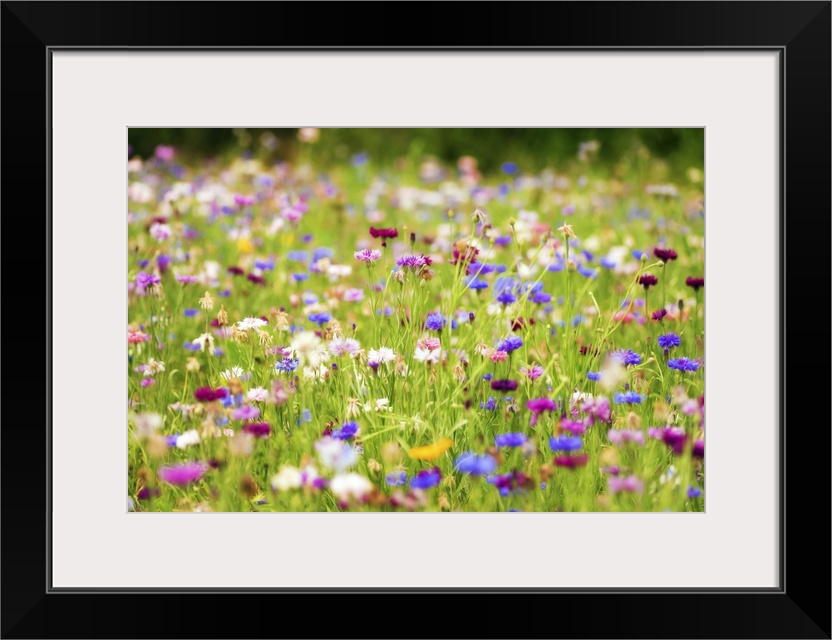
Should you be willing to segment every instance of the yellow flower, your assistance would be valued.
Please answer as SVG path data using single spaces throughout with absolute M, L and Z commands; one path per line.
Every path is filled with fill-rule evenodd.
M 239 250 L 244 253 L 251 253 L 254 251 L 254 247 L 251 241 L 248 237 L 242 237 L 238 239 L 237 244 Z
M 429 445 L 412 448 L 409 452 L 409 456 L 414 459 L 428 461 L 436 459 L 446 451 L 453 445 L 453 440 L 446 438 L 435 443 Z

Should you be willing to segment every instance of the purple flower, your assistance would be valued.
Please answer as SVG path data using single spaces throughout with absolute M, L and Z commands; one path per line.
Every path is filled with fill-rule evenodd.
M 136 276 L 135 281 L 137 289 L 142 292 L 147 288 L 155 285 L 161 282 L 159 276 L 142 271 L 139 271 Z
M 432 469 L 424 470 L 417 473 L 411 480 L 411 488 L 420 489 L 426 489 L 434 487 L 438 485 L 441 479 L 441 473 L 438 467 L 433 467 Z
M 386 483 L 390 486 L 401 486 L 405 484 L 407 479 L 407 475 L 405 471 L 396 472 L 387 474 L 386 479 Z
M 530 400 L 527 403 L 527 409 L 532 412 L 532 417 L 530 421 L 530 426 L 535 426 L 541 413 L 545 411 L 555 411 L 557 408 L 556 403 L 552 400 L 548 398 L 539 398 Z
M 662 440 L 666 445 L 670 446 L 675 454 L 679 454 L 683 451 L 688 439 L 684 429 L 679 427 L 651 428 L 648 428 L 648 436 Z
M 490 474 L 494 472 L 498 466 L 497 462 L 492 456 L 487 454 L 479 456 L 471 452 L 465 452 L 458 457 L 455 462 L 455 469 L 460 472 L 472 475 L 482 476 Z
M 444 316 L 441 313 L 435 312 L 428 315 L 425 324 L 428 329 L 434 331 L 441 331 L 443 327 L 448 323 Z
M 610 359 L 623 365 L 637 365 L 641 363 L 641 356 L 635 353 L 631 350 L 622 350 L 617 351 L 610 354 Z
M 403 268 L 409 268 L 413 270 L 418 270 L 425 266 L 430 266 L 432 263 L 432 259 L 426 256 L 420 254 L 418 255 L 406 255 L 399 257 L 396 261 L 396 265 Z
M 688 498 L 693 499 L 701 497 L 702 491 L 699 487 L 689 486 L 687 490 L 687 494 Z
M 504 340 L 497 346 L 497 350 L 502 351 L 509 353 L 520 348 L 523 344 L 523 340 L 519 336 L 513 335 L 508 337 Z
M 234 410 L 233 414 L 233 418 L 237 420 L 249 420 L 258 418 L 260 414 L 260 410 L 256 407 L 248 405 L 244 405 Z
M 354 258 L 360 261 L 371 263 L 376 261 L 380 259 L 382 254 L 379 250 L 373 249 L 363 249 L 354 253 Z
M 518 447 L 524 445 L 527 441 L 527 437 L 525 434 L 517 432 L 508 432 L 508 433 L 497 435 L 495 438 L 495 445 L 497 448 L 510 447 Z
M 687 277 L 686 280 L 686 285 L 693 288 L 694 290 L 698 292 L 698 289 L 704 286 L 704 277 Z
M 561 418 L 560 425 L 561 429 L 570 433 L 573 435 L 584 435 L 586 432 L 586 426 L 583 422 L 579 421 L 575 421 L 564 418 Z
M 601 376 L 600 372 L 596 372 L 588 371 L 587 374 L 587 379 L 591 380 L 592 381 L 596 381 L 600 380 Z
M 669 333 L 658 337 L 657 342 L 658 345 L 663 348 L 666 349 L 677 347 L 681 345 L 681 338 L 673 333 Z
M 643 446 L 645 442 L 644 433 L 640 430 L 627 430 L 611 429 L 608 433 L 608 439 L 613 443 L 620 446 L 625 443 L 633 442 Z
M 612 476 L 608 478 L 608 486 L 611 493 L 627 492 L 638 493 L 643 493 L 644 489 L 644 482 L 635 475 L 632 475 L 628 477 Z
M 590 427 L 597 420 L 603 423 L 607 423 L 611 422 L 611 410 L 608 399 L 604 397 L 597 397 L 586 402 L 581 406 L 581 410 L 589 414 L 588 419 Z
M 704 458 L 704 440 L 699 439 L 699 440 L 694 441 L 692 449 L 692 456 L 695 458 Z
M 176 275 L 175 277 L 176 281 L 184 285 L 190 284 L 194 284 L 198 282 L 198 278 L 196 276 L 188 275 Z
M 651 318 L 656 321 L 661 321 L 667 314 L 668 313 L 666 309 L 661 309 L 657 311 L 656 311 L 651 314 Z
M 496 297 L 497 300 L 505 305 L 511 304 L 516 302 L 517 298 L 512 291 L 508 288 L 501 291 Z
M 194 482 L 200 479 L 209 468 L 204 462 L 196 461 L 191 462 L 161 467 L 158 472 L 159 478 L 164 482 L 175 485 L 186 485 Z
M 209 402 L 227 397 L 227 391 L 223 388 L 214 390 L 209 387 L 200 387 L 195 390 L 194 395 L 197 401 L 204 402 Z
M 492 390 L 505 392 L 508 391 L 513 391 L 517 389 L 518 383 L 513 380 L 502 379 L 500 380 L 491 380 L 491 386 Z
M 331 434 L 332 438 L 340 440 L 351 440 L 356 436 L 359 430 L 358 422 L 350 421 L 344 423 L 341 427 L 334 429 Z
M 700 364 L 697 360 L 693 360 L 686 357 L 682 357 L 680 358 L 668 360 L 667 365 L 670 368 L 685 372 L 694 372 L 698 369 Z
M 649 274 L 644 274 L 639 278 L 639 282 L 647 291 L 652 286 L 657 285 L 658 281 L 655 275 Z

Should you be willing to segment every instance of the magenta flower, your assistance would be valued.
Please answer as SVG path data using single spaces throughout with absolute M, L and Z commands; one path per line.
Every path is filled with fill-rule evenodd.
M 583 454 L 567 455 L 561 455 L 554 458 L 554 464 L 559 467 L 569 468 L 572 469 L 585 466 L 587 463 L 589 458 L 588 454 L 584 453 Z
M 596 420 L 605 423 L 611 423 L 611 411 L 609 402 L 606 397 L 596 397 L 586 402 L 581 406 L 581 410 L 589 414 L 587 417 L 588 422 L 587 426 L 591 426 Z
M 491 380 L 491 386 L 492 390 L 505 392 L 508 391 L 513 391 L 517 389 L 518 385 L 517 381 L 505 379 L 499 380 Z
M 208 469 L 208 465 L 200 461 L 193 461 L 185 463 L 161 467 L 158 472 L 159 478 L 164 482 L 175 485 L 186 485 L 194 482 L 200 479 Z
M 176 281 L 184 285 L 193 284 L 197 283 L 199 279 L 195 276 L 189 275 L 176 275 L 175 277 Z
M 683 452 L 688 438 L 683 428 L 679 427 L 674 427 L 654 428 L 652 427 L 648 429 L 648 436 L 662 440 L 666 445 L 670 446 L 675 454 L 679 454 Z
M 429 266 L 433 263 L 430 257 L 419 254 L 420 255 L 406 255 L 399 257 L 396 261 L 396 265 L 403 268 L 409 268 L 413 270 L 417 270 L 425 266 Z
M 136 276 L 135 281 L 137 291 L 141 293 L 147 288 L 160 283 L 161 281 L 158 275 L 147 273 L 143 271 L 139 271 Z
M 527 409 L 532 412 L 532 416 L 530 420 L 530 426 L 536 426 L 539 416 L 545 411 L 555 411 L 557 408 L 556 403 L 552 400 L 548 398 L 539 398 L 530 400 L 527 403 Z
M 535 365 L 527 367 L 520 367 L 520 373 L 525 376 L 530 380 L 535 380 L 539 378 L 543 375 L 544 371 L 543 367 L 539 365 Z
M 354 253 L 354 258 L 360 261 L 371 263 L 376 261 L 381 258 L 381 251 L 374 249 L 363 249 Z
M 644 482 L 635 475 L 632 475 L 627 477 L 611 476 L 608 479 L 608 485 L 610 493 L 628 492 L 641 494 L 644 490 Z
M 204 402 L 209 402 L 227 397 L 227 390 L 222 388 L 214 390 L 209 387 L 201 387 L 195 390 L 194 395 L 197 401 Z
M 260 422 L 258 423 L 247 423 L 243 425 L 242 430 L 256 437 L 265 438 L 269 437 L 271 432 L 271 428 L 269 424 L 265 422 Z
M 234 410 L 233 414 L 233 418 L 237 420 L 249 420 L 258 418 L 260 414 L 260 410 L 256 407 L 248 405 L 243 405 Z
M 239 206 L 249 206 L 254 205 L 256 200 L 254 196 L 250 196 L 239 194 L 234 194 L 234 202 Z
M 573 435 L 584 435 L 586 432 L 586 425 L 581 421 L 576 421 L 563 418 L 560 423 L 561 429 L 570 433 Z

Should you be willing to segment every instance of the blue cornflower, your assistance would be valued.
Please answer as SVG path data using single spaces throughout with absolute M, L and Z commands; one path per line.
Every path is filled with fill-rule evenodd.
M 508 432 L 508 433 L 497 435 L 495 438 L 495 446 L 499 448 L 508 447 L 518 447 L 526 444 L 527 438 L 525 434 L 517 432 Z
M 354 166 L 358 167 L 367 164 L 369 157 L 366 152 L 361 152 L 352 156 L 351 163 Z
M 568 452 L 582 449 L 582 439 L 577 436 L 555 436 L 549 439 L 550 448 L 554 451 L 564 451 Z
M 596 381 L 600 380 L 601 376 L 600 372 L 596 372 L 588 371 L 587 374 L 587 379 L 591 380 L 592 381 Z
M 427 489 L 437 486 L 441 480 L 441 473 L 438 467 L 434 467 L 432 469 L 420 471 L 410 481 L 411 488 L 420 489 Z
M 184 346 L 185 348 L 191 351 L 199 351 L 201 348 L 199 344 L 195 344 L 190 342 L 185 341 Z
M 511 335 L 497 345 L 497 349 L 504 352 L 510 353 L 518 349 L 523 345 L 523 341 L 520 337 L 515 335 Z
M 299 419 L 299 422 L 307 423 L 311 422 L 312 418 L 311 413 L 308 408 L 307 410 L 305 407 L 302 411 L 301 416 Z
M 493 378 L 493 374 L 491 373 L 487 373 L 489 374 L 484 374 L 482 377 L 482 379 L 488 381 L 492 379 Z
M 479 456 L 472 452 L 467 452 L 460 455 L 455 462 L 455 469 L 460 472 L 480 476 L 487 475 L 494 472 L 498 465 L 496 460 L 488 454 Z
M 319 313 L 313 313 L 308 316 L 308 320 L 317 324 L 321 326 L 331 320 L 332 316 L 329 312 L 321 312 Z
M 266 271 L 267 270 L 271 270 L 275 269 L 275 261 L 271 259 L 267 260 L 255 260 L 254 264 L 256 268 Z
M 657 342 L 660 347 L 667 349 L 680 346 L 681 344 L 681 338 L 673 333 L 669 333 L 658 337 Z
M 494 241 L 495 245 L 502 246 L 506 246 L 510 244 L 513 240 L 513 236 L 509 235 L 504 235 L 506 236 L 501 236 L 497 237 Z
M 278 371 L 287 373 L 295 371 L 299 365 L 299 359 L 286 357 L 282 360 L 276 363 L 275 368 Z
M 631 252 L 632 257 L 636 259 L 637 260 L 641 260 L 642 256 L 643 255 L 647 256 L 647 253 L 643 251 L 637 250 L 635 250 Z
M 315 249 L 312 255 L 312 262 L 316 262 L 324 258 L 333 258 L 335 252 L 330 248 L 320 247 Z
M 287 260 L 294 262 L 305 262 L 309 261 L 309 252 L 301 250 L 297 250 L 295 251 L 291 251 L 286 254 Z
M 615 404 L 641 404 L 643 397 L 635 391 L 627 391 L 623 393 L 615 392 L 613 399 Z
M 603 267 L 607 269 L 612 269 L 617 266 L 616 262 L 608 258 L 604 257 L 599 260 L 599 264 Z
M 700 363 L 696 360 L 693 360 L 686 357 L 680 357 L 682 358 L 668 360 L 667 364 L 669 368 L 675 369 L 681 371 L 695 372 L 699 367 Z
M 433 312 L 428 315 L 425 324 L 428 329 L 434 331 L 441 331 L 444 326 L 446 325 L 447 321 L 442 314 L 437 312 Z
M 480 402 L 480 408 L 485 409 L 491 411 L 495 410 L 496 406 L 496 399 L 493 397 L 489 397 L 485 403 Z
M 506 305 L 516 302 L 517 298 L 511 291 L 510 289 L 505 289 L 496 296 L 496 300 Z
M 479 279 L 475 276 L 470 276 L 465 279 L 465 284 L 467 288 L 477 290 L 484 289 L 488 288 L 489 285 L 487 281 Z
M 401 486 L 405 484 L 407 479 L 407 475 L 405 471 L 396 472 L 387 474 L 386 479 L 386 483 L 390 486 Z
M 580 264 L 575 268 L 579 273 L 585 277 L 590 278 L 597 278 L 597 271 L 595 270 L 589 269 Z
M 531 298 L 531 301 L 537 304 L 543 304 L 551 302 L 552 298 L 551 294 L 541 291 L 535 291 Z
M 518 172 L 518 165 L 514 162 L 508 161 L 504 162 L 501 168 L 504 174 L 514 174 Z
M 319 299 L 317 295 L 311 292 L 307 292 L 302 295 L 302 300 L 305 305 L 312 305 L 318 302 Z
M 594 255 L 590 252 L 588 250 L 584 250 L 583 249 L 582 254 L 586 260 L 590 262 L 594 260 Z
M 631 350 L 626 350 L 622 349 L 611 354 L 611 359 L 623 365 L 637 365 L 641 363 L 641 356 L 635 353 Z
M 359 428 L 358 422 L 349 421 L 344 423 L 341 427 L 334 429 L 331 433 L 331 437 L 340 440 L 348 440 L 352 439 L 357 435 Z
M 299 273 L 294 273 L 292 274 L 292 278 L 297 282 L 305 281 L 309 278 L 309 274 L 304 272 L 297 272 Z
M 687 494 L 688 498 L 693 499 L 701 497 L 702 491 L 699 487 L 689 486 L 687 490 Z

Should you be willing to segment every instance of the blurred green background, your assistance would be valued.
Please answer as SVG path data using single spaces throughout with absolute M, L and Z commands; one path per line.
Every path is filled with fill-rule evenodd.
M 347 161 L 357 154 L 366 153 L 376 165 L 392 162 L 405 156 L 412 159 L 430 156 L 453 166 L 461 156 L 469 155 L 478 159 L 480 170 L 486 173 L 496 172 L 507 160 L 516 163 L 521 171 L 533 171 L 577 160 L 581 143 L 593 140 L 600 144 L 595 156 L 601 164 L 613 164 L 624 157 L 643 154 L 646 147 L 650 156 L 667 162 L 669 177 L 680 176 L 690 168 L 704 169 L 704 128 L 437 128 L 427 129 L 405 128 L 351 128 L 321 129 L 315 143 L 301 142 L 297 129 L 166 128 L 130 128 L 128 136 L 133 154 L 145 158 L 152 156 L 157 145 L 174 145 L 180 158 L 191 159 L 210 157 L 225 158 L 243 153 L 266 161 L 293 160 L 313 147 L 315 163 L 323 167 Z

